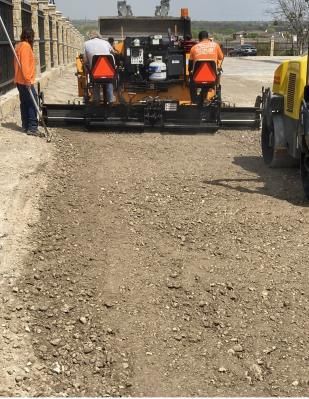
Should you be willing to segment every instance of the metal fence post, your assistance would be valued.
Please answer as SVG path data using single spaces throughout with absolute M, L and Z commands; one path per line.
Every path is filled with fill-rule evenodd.
M 31 5 L 23 0 L 21 2 L 21 17 L 22 29 L 27 28 L 31 28 L 32 26 L 32 12 Z
M 9 90 L 13 85 L 14 70 L 13 63 L 13 57 L 8 40 L 5 34 L 0 26 L 0 94 Z M 3 20 L 9 35 L 12 41 L 14 40 L 14 33 L 13 10 L 13 4 L 11 0 L 0 0 L 0 14 Z
M 47 71 L 51 68 L 51 62 L 50 39 L 49 20 L 49 16 L 48 9 L 49 11 L 48 5 L 49 1 L 47 0 L 39 0 L 39 7 L 41 10 L 43 14 L 44 20 L 44 45 L 45 61 L 45 65 Z
M 46 71 L 46 60 L 45 41 L 45 16 L 43 10 L 38 9 L 38 18 L 39 38 L 39 44 L 40 64 L 40 69 L 41 73 Z
M 34 36 L 33 50 L 35 55 L 36 61 L 36 70 L 37 76 L 39 76 L 41 72 L 41 62 L 43 62 L 43 60 L 41 60 L 40 49 L 40 40 L 39 21 L 39 17 L 38 0 L 31 0 L 31 8 L 32 16 L 31 14 L 32 29 L 34 30 L 35 38 Z

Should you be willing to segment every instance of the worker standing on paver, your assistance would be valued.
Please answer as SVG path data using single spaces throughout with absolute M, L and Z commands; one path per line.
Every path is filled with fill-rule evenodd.
M 39 136 L 38 125 L 38 119 L 37 110 L 32 98 L 29 90 L 31 90 L 36 101 L 38 98 L 34 85 L 35 81 L 35 59 L 33 50 L 34 32 L 32 28 L 28 28 L 23 30 L 20 39 L 21 41 L 17 44 L 15 49 L 20 65 L 20 67 L 15 59 L 14 65 L 15 73 L 14 83 L 16 83 L 18 91 L 19 91 L 22 126 L 23 130 L 29 135 Z
M 89 70 L 90 71 L 93 66 L 92 64 L 92 60 L 95 55 L 105 55 L 114 54 L 114 50 L 111 44 L 107 40 L 103 40 L 97 32 L 93 31 L 90 35 L 90 40 L 85 42 L 84 53 L 84 60 Z M 112 103 L 114 101 L 113 88 L 113 83 L 108 83 L 105 85 L 106 89 L 106 99 L 108 103 Z M 99 101 L 100 93 L 95 92 L 94 95 L 95 99 Z

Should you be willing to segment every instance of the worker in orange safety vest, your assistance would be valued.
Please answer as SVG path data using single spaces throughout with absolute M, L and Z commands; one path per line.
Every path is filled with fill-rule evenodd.
M 194 66 L 194 62 L 200 60 L 214 60 L 216 63 L 219 70 L 222 65 L 224 59 L 224 55 L 218 43 L 215 42 L 209 39 L 209 35 L 207 31 L 201 31 L 199 34 L 199 43 L 192 47 L 190 52 L 189 65 L 189 72 L 192 73 Z
M 191 100 L 194 104 L 198 102 L 197 90 L 193 81 L 193 75 L 195 63 L 196 61 L 207 60 L 215 61 L 217 68 L 217 88 L 218 86 L 217 94 L 220 99 L 221 97 L 220 74 L 222 70 L 221 67 L 224 59 L 224 55 L 219 44 L 210 39 L 207 31 L 201 31 L 199 34 L 199 43 L 192 47 L 190 53 L 188 69 L 189 69 L 190 81 L 190 88 Z M 207 93 L 214 93 L 214 89 L 207 89 Z M 204 90 L 202 90 L 202 94 L 200 97 L 200 101 L 205 95 Z
M 19 63 L 15 60 L 14 63 L 15 74 L 14 81 L 19 92 L 21 117 L 23 131 L 29 135 L 38 136 L 40 135 L 38 128 L 38 118 L 36 105 L 34 104 L 33 99 L 38 103 L 38 97 L 35 88 L 34 89 L 36 63 L 33 50 L 34 32 L 32 28 L 24 28 L 21 34 L 20 41 L 15 47 L 16 53 Z M 30 89 L 33 95 L 31 98 Z

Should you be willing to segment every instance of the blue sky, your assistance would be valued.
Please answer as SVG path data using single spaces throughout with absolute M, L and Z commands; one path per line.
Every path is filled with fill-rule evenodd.
M 178 16 L 181 7 L 188 7 L 192 18 L 196 20 L 264 20 L 270 19 L 266 12 L 268 5 L 266 0 L 175 0 L 171 0 L 171 15 Z M 74 19 L 97 19 L 98 16 L 112 16 L 117 15 L 117 0 L 56 0 L 57 8 L 63 12 L 64 16 Z M 133 9 L 134 15 L 153 15 L 156 5 L 160 4 L 160 0 L 127 0 L 127 3 L 131 5 Z

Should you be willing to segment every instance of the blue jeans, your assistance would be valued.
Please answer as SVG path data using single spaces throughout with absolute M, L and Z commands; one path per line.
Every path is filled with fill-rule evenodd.
M 36 132 L 38 129 L 38 121 L 37 110 L 34 104 L 28 88 L 26 85 L 17 84 L 18 92 L 19 90 L 21 116 L 23 129 L 26 131 Z M 38 103 L 38 97 L 35 89 L 32 84 L 31 89 L 36 102 Z
M 108 83 L 107 85 L 106 83 L 106 93 L 107 99 L 106 97 L 107 102 L 112 103 L 114 98 L 114 96 L 113 91 L 114 93 L 113 85 L 112 83 Z
M 103 85 L 104 100 L 109 103 L 112 103 L 114 100 L 114 91 L 113 84 L 111 83 L 108 83 L 104 84 L 95 84 L 94 89 L 94 101 L 96 102 L 100 102 L 101 98 L 100 91 L 101 93 L 101 88 Z

